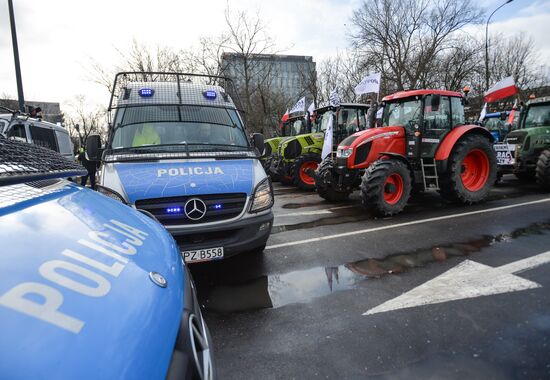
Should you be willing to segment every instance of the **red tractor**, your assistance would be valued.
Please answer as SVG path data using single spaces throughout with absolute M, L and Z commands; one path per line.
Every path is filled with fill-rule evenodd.
M 345 199 L 355 188 L 360 187 L 363 205 L 378 215 L 385 216 L 397 214 L 403 210 L 409 199 L 412 190 L 437 191 L 447 200 L 471 204 L 485 199 L 495 181 L 497 168 L 496 157 L 492 144 L 494 138 L 485 128 L 475 125 L 465 125 L 464 108 L 464 98 L 460 93 L 442 90 L 413 90 L 399 92 L 385 97 L 382 101 L 383 110 L 381 127 L 358 132 L 343 140 L 338 147 L 335 161 L 328 156 L 316 172 L 316 184 L 318 193 L 324 198 L 333 201 Z

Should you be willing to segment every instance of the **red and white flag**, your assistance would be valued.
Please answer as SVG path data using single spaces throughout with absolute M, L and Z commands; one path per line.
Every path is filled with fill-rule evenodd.
M 512 76 L 503 79 L 492 86 L 484 95 L 484 102 L 489 103 L 494 102 L 500 99 L 506 98 L 518 93 L 519 91 L 515 84 L 514 80 Z
M 514 119 L 516 110 L 517 108 L 517 98 L 516 98 L 508 119 L 507 124 L 513 124 Z

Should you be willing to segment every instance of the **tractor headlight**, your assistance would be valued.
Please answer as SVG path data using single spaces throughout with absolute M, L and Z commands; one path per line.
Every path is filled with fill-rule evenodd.
M 252 202 L 249 212 L 259 212 L 271 208 L 273 205 L 274 201 L 271 183 L 268 177 L 261 182 L 257 186 L 255 190 L 253 195 Z
M 124 204 L 128 204 L 128 203 L 121 194 L 109 188 L 103 186 L 97 185 L 97 191 L 102 194 L 113 199 L 118 201 Z
M 353 152 L 353 148 L 338 148 L 337 151 L 337 155 L 336 153 L 337 158 L 347 158 L 351 156 Z

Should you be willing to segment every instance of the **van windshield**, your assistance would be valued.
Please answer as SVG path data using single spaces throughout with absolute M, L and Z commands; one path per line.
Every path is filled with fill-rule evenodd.
M 153 105 L 151 106 L 129 107 L 119 109 L 115 117 L 114 132 L 111 145 L 112 149 L 161 145 L 168 145 L 172 146 L 179 145 L 190 147 L 194 150 L 200 150 L 208 145 L 224 146 L 231 148 L 248 148 L 248 143 L 244 129 L 236 110 L 232 109 L 187 105 Z

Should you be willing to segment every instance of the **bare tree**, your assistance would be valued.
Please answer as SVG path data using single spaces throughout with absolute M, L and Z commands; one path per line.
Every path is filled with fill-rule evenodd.
M 410 88 L 425 87 L 432 82 L 432 70 L 437 60 L 449 49 L 456 44 L 456 32 L 468 24 L 479 21 L 482 15 L 481 9 L 470 0 L 443 0 L 436 2 L 428 0 L 369 0 L 363 2 L 362 6 L 353 13 L 352 20 L 355 30 L 351 36 L 352 44 L 362 52 L 364 61 L 373 66 L 382 74 L 383 82 L 388 92 Z
M 69 108 L 65 115 L 66 126 L 70 135 L 77 138 L 80 145 L 85 146 L 88 137 L 92 134 L 100 134 L 105 141 L 107 130 L 103 127 L 106 126 L 106 112 L 102 109 L 97 109 L 89 110 L 86 97 L 83 95 L 77 95 L 68 104 Z

